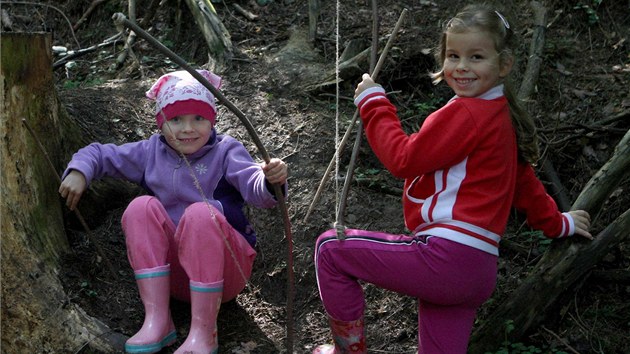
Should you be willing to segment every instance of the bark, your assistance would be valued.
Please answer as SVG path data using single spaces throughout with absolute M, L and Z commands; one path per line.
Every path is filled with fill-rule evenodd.
M 543 59 L 546 27 L 547 23 L 547 12 L 545 7 L 537 1 L 532 1 L 531 5 L 534 13 L 534 29 L 532 37 L 532 41 L 530 47 L 528 61 L 523 80 L 519 89 L 518 95 L 521 99 L 525 99 L 531 96 L 534 91 L 542 63 Z
M 314 41 L 317 36 L 317 25 L 318 21 L 321 11 L 321 7 L 320 0 L 308 0 L 309 8 L 309 40 Z
M 0 123 L 0 166 L 2 185 L 1 214 L 2 329 L 2 351 L 7 353 L 76 352 L 85 346 L 103 352 L 121 351 L 126 337 L 110 330 L 106 325 L 88 315 L 79 307 L 73 304 L 65 293 L 57 275 L 60 270 L 60 257 L 71 251 L 65 235 L 62 207 L 57 191 L 58 185 L 53 171 L 34 140 L 21 122 L 24 118 L 38 135 L 47 139 L 41 141 L 54 165 L 61 166 L 75 148 L 68 143 L 81 141 L 80 131 L 72 126 L 56 95 L 52 73 L 51 34 L 2 33 L 1 46 L 0 87 L 2 107 Z
M 221 72 L 227 63 L 233 56 L 233 48 L 229 32 L 222 23 L 210 1 L 211 0 L 184 0 L 193 14 L 194 19 L 202 33 L 207 43 L 209 58 L 208 69 L 217 72 Z

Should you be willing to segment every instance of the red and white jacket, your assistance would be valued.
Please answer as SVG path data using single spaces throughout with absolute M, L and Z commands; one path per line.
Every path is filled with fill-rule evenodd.
M 567 213 L 561 213 L 553 199 L 548 195 L 529 164 L 518 159 L 515 133 L 511 122 L 508 104 L 501 84 L 477 98 L 455 97 L 440 109 L 428 116 L 418 132 L 408 135 L 403 131 L 394 106 L 387 98 L 382 87 L 370 87 L 354 100 L 360 111 L 368 141 L 378 158 L 394 176 L 405 179 L 403 199 L 403 207 L 406 227 L 416 234 L 434 235 L 476 248 L 497 256 L 499 242 L 505 230 L 511 207 L 525 213 L 529 226 L 543 231 L 546 236 L 552 238 L 572 235 L 575 230 L 572 217 Z

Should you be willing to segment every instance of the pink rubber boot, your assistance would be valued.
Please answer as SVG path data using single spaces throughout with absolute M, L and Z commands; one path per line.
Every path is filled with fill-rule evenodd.
M 364 324 L 363 318 L 353 321 L 343 321 L 334 319 L 329 316 L 329 322 L 334 342 L 334 345 L 327 344 L 318 346 L 313 350 L 312 354 L 367 354 L 367 349 L 365 341 Z
M 169 306 L 170 298 L 170 265 L 163 266 L 135 271 L 135 276 L 139 291 L 145 310 L 145 318 L 142 328 L 125 343 L 125 351 L 128 353 L 155 353 L 159 351 L 164 347 L 173 344 L 176 338 L 176 331 L 172 320 Z
M 214 354 L 218 353 L 218 345 L 216 321 L 221 302 L 223 290 L 223 281 L 208 283 L 203 283 L 190 281 L 191 305 L 191 324 L 189 333 L 187 339 L 177 350 L 174 354 Z

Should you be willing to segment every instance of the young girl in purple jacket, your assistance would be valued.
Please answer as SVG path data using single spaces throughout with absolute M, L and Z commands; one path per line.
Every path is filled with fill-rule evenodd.
M 74 209 L 90 182 L 106 176 L 128 180 L 144 187 L 149 194 L 132 200 L 122 216 L 122 226 L 125 236 L 128 256 L 145 310 L 143 327 L 125 343 L 127 353 L 154 353 L 175 342 L 176 334 L 169 307 L 170 296 L 191 303 L 191 322 L 189 336 L 176 353 L 218 353 L 216 320 L 220 304 L 236 297 L 250 277 L 255 256 L 256 235 L 242 210 L 245 203 L 259 208 L 270 208 L 276 205 L 272 184 L 282 184 L 286 193 L 287 166 L 281 159 L 271 159 L 269 163 L 256 164 L 243 145 L 232 137 L 217 134 L 214 128 L 216 113 L 215 99 L 211 92 L 186 71 L 178 71 L 161 76 L 147 93 L 147 97 L 156 101 L 156 118 L 161 134 L 156 134 L 145 140 L 121 145 L 93 143 L 79 150 L 73 157 L 64 173 L 59 191 L 70 209 Z M 216 87 L 220 88 L 221 78 L 206 70 L 197 71 Z

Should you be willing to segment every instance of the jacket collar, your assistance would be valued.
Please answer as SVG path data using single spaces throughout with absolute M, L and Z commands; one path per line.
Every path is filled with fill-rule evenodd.
M 475 98 L 487 100 L 493 100 L 500 97 L 504 96 L 504 86 L 505 85 L 501 84 L 492 88 L 480 95 L 475 97 Z M 450 102 L 460 97 L 456 95 L 450 99 L 449 102 Z

